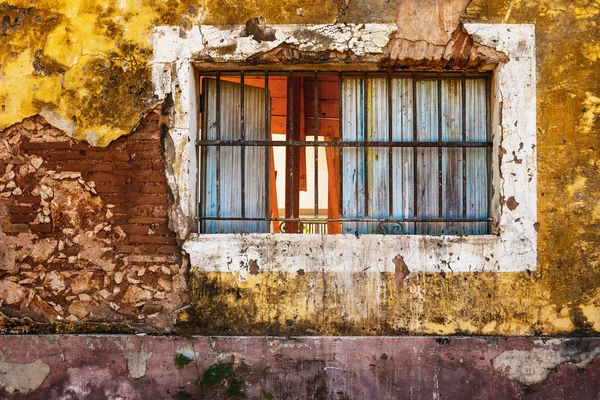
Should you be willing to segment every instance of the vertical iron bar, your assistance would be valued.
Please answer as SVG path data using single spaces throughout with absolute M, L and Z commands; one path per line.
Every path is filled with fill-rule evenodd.
M 217 140 L 221 140 L 221 81 L 220 72 L 216 72 L 216 134 Z M 220 147 L 221 146 L 217 145 L 216 154 L 216 188 L 217 218 L 221 218 L 221 198 L 220 175 Z
M 242 143 L 240 151 L 241 151 L 241 214 L 242 219 L 245 218 L 245 148 L 244 144 L 245 138 L 245 121 L 244 98 L 244 73 L 242 70 L 240 73 L 240 139 Z
M 200 234 L 200 219 L 201 215 L 200 208 L 200 191 L 199 189 L 202 183 L 201 172 L 205 170 L 200 168 L 200 146 L 197 141 L 201 139 L 199 133 L 205 129 L 199 124 L 196 124 L 196 131 L 193 135 L 195 141 L 196 161 L 196 169 L 195 202 L 197 222 L 196 225 L 196 231 Z M 202 122 L 205 118 L 205 114 L 200 99 L 205 93 L 200 93 L 200 96 L 197 96 L 198 102 L 198 108 L 195 113 L 198 119 L 202 114 Z M 202 77 L 199 72 L 196 76 L 197 80 L 196 89 L 196 94 L 202 91 Z
M 443 185 L 442 178 L 442 147 L 438 147 L 438 216 L 441 218 L 443 214 L 443 198 L 442 189 Z M 438 74 L 437 79 L 437 96 L 438 128 L 438 142 L 442 143 L 442 83 L 440 74 Z
M 485 162 L 487 167 L 487 183 L 486 187 L 487 211 L 487 217 L 492 217 L 491 198 L 491 188 L 493 175 L 491 159 L 492 161 L 492 146 L 489 146 L 486 151 L 486 158 Z M 486 90 L 485 94 L 486 102 L 486 142 L 490 141 L 491 139 L 489 134 L 491 125 L 491 89 L 492 81 L 489 77 L 486 80 Z M 492 221 L 487 221 L 487 233 L 492 233 Z
M 467 182 L 466 173 L 467 169 L 466 162 L 467 164 L 466 155 L 466 149 L 463 145 L 462 150 L 462 214 L 462 218 L 466 220 L 467 208 Z M 462 111 L 461 115 L 462 119 L 462 142 L 466 143 L 467 139 L 466 134 L 466 126 L 467 122 L 466 117 L 466 76 L 463 72 L 461 82 L 462 92 L 461 101 Z M 463 229 L 467 230 L 467 224 L 465 224 Z
M 289 140 L 295 140 L 294 135 L 294 80 L 293 71 L 290 71 L 288 77 L 288 93 L 287 100 L 289 124 L 288 123 L 289 135 Z M 295 219 L 295 206 L 294 202 L 296 186 L 294 179 L 294 146 L 289 146 L 290 152 L 289 157 L 290 171 L 290 184 L 288 190 L 290 194 L 290 217 Z M 298 226 L 296 224 L 292 224 L 297 230 Z
M 418 194 L 417 175 L 418 171 L 417 164 L 418 159 L 417 155 L 418 151 L 418 147 L 413 147 L 413 198 L 414 218 L 417 219 L 418 217 Z M 416 77 L 416 73 L 413 72 L 412 76 L 413 80 L 412 85 L 413 120 L 413 142 L 418 142 L 417 125 L 417 108 Z M 415 233 L 418 233 L 417 226 L 417 222 L 415 222 Z
M 316 146 L 313 148 L 314 152 L 314 216 L 318 218 L 319 208 L 319 198 L 318 163 L 318 159 L 319 147 Z M 314 117 L 314 141 L 317 142 L 318 140 L 318 130 L 319 120 L 318 116 L 319 110 L 319 102 L 318 79 L 318 72 L 314 72 L 314 105 L 313 109 Z
M 387 72 L 387 101 L 388 117 L 387 115 L 388 123 L 388 141 L 391 142 L 393 141 L 393 113 L 392 108 L 393 104 L 392 93 L 392 84 L 391 73 Z M 388 155 L 388 218 L 392 220 L 393 212 L 393 198 L 392 194 L 393 190 L 393 149 L 390 145 Z
M 368 80 L 367 73 L 363 73 L 363 78 L 363 139 L 365 142 L 366 146 L 362 148 L 363 154 L 364 192 L 364 217 L 369 218 L 369 190 L 368 167 L 368 155 L 371 149 L 368 145 L 369 138 L 368 131 L 368 116 L 369 118 L 368 109 L 370 103 L 368 87 Z
M 344 177 L 343 154 L 343 148 L 341 145 L 339 148 L 339 173 L 340 179 L 339 186 L 340 184 L 339 197 L 339 214 L 342 219 L 345 217 L 343 210 L 343 197 Z M 341 71 L 338 74 L 338 87 L 339 109 L 339 141 L 341 142 L 343 138 L 343 88 L 342 81 L 343 77 Z M 343 223 L 342 226 L 342 233 L 344 233 L 343 230 Z
M 265 146 L 265 213 L 265 217 L 270 219 L 271 215 L 270 208 L 270 167 L 270 152 L 271 146 Z M 271 141 L 270 126 L 270 97 L 268 84 L 269 72 L 265 69 L 264 76 L 264 85 L 265 107 L 265 140 Z M 269 233 L 271 229 L 271 223 L 269 223 Z

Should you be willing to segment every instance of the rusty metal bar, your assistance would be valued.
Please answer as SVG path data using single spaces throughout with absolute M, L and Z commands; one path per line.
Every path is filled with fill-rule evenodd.
M 443 186 L 442 177 L 442 162 L 442 148 L 438 146 L 438 216 L 441 218 L 443 214 L 443 195 L 442 190 Z M 438 73 L 437 88 L 437 98 L 438 128 L 438 142 L 442 142 L 443 138 L 442 133 L 442 124 L 443 120 L 442 115 L 442 81 Z
M 205 171 L 205 168 L 200 168 L 200 151 L 201 147 L 197 144 L 195 144 L 196 166 L 196 178 L 194 204 L 196 208 L 196 212 L 195 213 L 198 218 L 201 214 L 200 196 L 200 192 L 199 188 L 203 182 L 203 180 L 200 175 L 201 171 Z M 205 119 L 206 114 L 201 100 L 203 93 L 200 93 L 199 97 L 197 97 L 199 101 L 198 105 L 199 111 L 202 115 L 202 121 Z M 196 74 L 196 89 L 198 92 L 202 92 L 202 82 L 200 74 Z M 196 129 L 196 132 L 194 132 L 193 136 L 196 137 L 196 141 L 200 138 L 199 134 L 205 132 L 205 128 L 201 125 L 199 123 L 196 127 L 201 126 L 200 130 Z M 198 232 L 200 231 L 199 226 L 195 228 Z M 204 123 L 200 121 L 198 121 L 202 124 Z
M 293 140 L 294 136 L 294 80 L 293 71 L 290 71 L 288 75 L 287 105 L 288 107 L 288 117 L 289 121 L 288 126 L 288 137 Z M 294 145 L 286 147 L 289 152 L 288 156 L 290 168 L 289 175 L 290 173 L 289 184 L 286 188 L 290 197 L 290 213 L 291 217 L 295 217 L 295 206 L 294 202 L 296 186 L 294 182 Z
M 466 155 L 466 148 L 462 147 L 462 214 L 463 218 L 466 218 L 467 210 L 467 182 L 466 173 L 467 169 L 466 162 L 467 164 Z M 461 96 L 462 116 L 462 142 L 465 143 L 467 142 L 466 131 L 466 123 L 467 125 L 466 116 L 466 78 L 463 73 L 461 82 L 462 92 Z M 465 227 L 462 229 L 466 229 L 466 225 Z
M 413 151 L 413 215 L 416 217 L 418 214 L 418 205 L 417 174 L 418 170 L 417 166 L 418 158 L 417 154 L 418 152 L 418 148 L 414 146 Z M 417 125 L 417 105 L 416 82 L 416 73 L 413 72 L 412 83 L 412 97 L 413 137 L 413 142 L 418 144 Z M 417 224 L 415 221 L 415 233 L 417 233 Z
M 306 218 L 286 218 L 254 217 L 241 218 L 237 217 L 202 217 L 199 219 L 206 220 L 240 221 L 275 221 L 298 222 L 306 223 L 311 221 L 326 222 L 384 222 L 388 223 L 413 222 L 482 222 L 491 221 L 493 218 L 471 218 L 467 219 L 455 218 L 449 218 L 445 219 L 439 218 L 408 218 L 386 219 L 362 218 L 320 218 L 316 219 Z
M 492 189 L 493 170 L 491 161 L 493 156 L 492 151 L 492 145 L 486 150 L 486 164 L 488 168 L 487 179 L 487 203 L 488 207 L 487 214 L 490 217 L 492 216 L 492 201 L 491 197 Z M 491 140 L 489 135 L 492 120 L 491 109 L 491 92 L 492 80 L 487 78 L 486 85 L 486 91 L 485 95 L 486 101 L 486 140 Z M 493 228 L 492 223 L 492 219 L 490 218 L 490 222 L 488 222 L 487 233 L 491 233 Z
M 245 113 L 244 96 L 245 92 L 244 79 L 244 73 L 242 70 L 240 73 L 240 137 L 242 145 L 240 149 L 241 155 L 241 163 L 240 167 L 241 175 L 241 213 L 243 219 L 245 216 L 245 150 L 245 146 L 243 143 L 245 140 Z
M 271 147 L 265 145 L 265 213 L 266 217 L 271 215 L 270 204 L 270 192 L 271 194 L 270 180 L 271 156 L 270 158 Z M 267 69 L 264 73 L 264 85 L 265 107 L 265 139 L 271 142 L 270 123 L 270 110 L 271 104 L 268 81 L 269 79 L 269 72 Z
M 301 146 L 312 147 L 342 147 L 346 148 L 359 147 L 381 147 L 402 148 L 425 147 L 456 148 L 488 148 L 492 147 L 492 143 L 488 142 L 416 142 L 413 141 L 409 142 L 376 142 L 354 141 L 335 142 L 325 141 L 298 141 L 294 140 L 290 141 L 279 141 L 249 140 L 245 141 L 233 140 L 201 140 L 196 143 L 202 146 L 213 146 L 232 147 L 244 145 L 245 146 L 266 146 L 279 147 L 286 146 L 297 147 Z
M 319 100 L 318 77 L 318 72 L 314 72 L 314 103 L 313 107 L 314 119 L 314 142 L 317 143 L 318 142 L 319 108 Z M 315 217 L 318 216 L 319 202 L 319 197 L 318 160 L 319 147 L 315 144 L 314 153 L 314 213 Z
M 333 143 L 340 143 L 339 150 L 339 159 L 340 179 L 339 186 L 340 184 L 339 193 L 339 215 L 343 217 L 344 215 L 343 203 L 344 183 L 343 185 L 344 177 L 343 152 L 342 144 L 343 134 L 343 76 L 340 71 L 338 74 L 338 87 L 339 109 L 339 134 L 338 142 Z M 343 232 L 343 226 L 342 228 L 342 234 Z
M 220 142 L 221 136 L 221 79 L 219 71 L 216 76 L 216 137 Z M 221 211 L 221 198 L 220 175 L 220 146 L 217 146 L 216 153 L 216 197 L 217 209 L 216 211 L 217 217 L 220 217 Z
M 393 113 L 392 108 L 393 104 L 392 91 L 392 86 L 391 75 L 388 71 L 387 78 L 387 109 L 388 113 L 387 117 L 388 121 L 388 142 L 391 143 L 393 142 Z M 388 152 L 388 217 L 391 218 L 393 214 L 393 195 L 392 195 L 394 186 L 393 185 L 393 149 L 390 145 Z
M 368 127 L 368 119 L 369 117 L 368 108 L 370 104 L 370 100 L 368 88 L 368 80 L 367 73 L 364 73 L 363 78 L 363 108 L 363 137 L 365 142 L 369 142 Z M 369 151 L 367 144 L 363 150 L 363 167 L 364 179 L 363 183 L 364 187 L 364 215 L 366 219 L 369 215 L 369 182 L 368 155 Z

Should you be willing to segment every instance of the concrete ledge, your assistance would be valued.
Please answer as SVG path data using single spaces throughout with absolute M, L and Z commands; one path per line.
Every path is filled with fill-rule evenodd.
M 600 393 L 600 338 L 565 338 L 559 339 L 459 337 L 309 337 L 283 338 L 245 337 L 219 337 L 83 336 L 26 336 L 0 336 L 0 397 L 14 399 L 172 399 L 177 392 L 184 391 L 196 398 L 223 398 L 225 387 L 194 386 L 194 382 L 211 366 L 219 363 L 244 382 L 240 389 L 251 399 L 259 399 L 270 393 L 277 399 L 512 399 L 543 399 L 558 398 L 597 399 Z M 179 370 L 174 364 L 174 357 L 177 353 L 194 360 Z

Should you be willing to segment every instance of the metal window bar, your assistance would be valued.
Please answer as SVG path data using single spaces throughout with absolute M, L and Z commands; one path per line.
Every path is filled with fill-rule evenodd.
M 203 221 L 219 220 L 226 221 L 262 221 L 291 223 L 296 233 L 327 233 L 327 223 L 336 222 L 377 223 L 376 233 L 409 233 L 399 223 L 414 223 L 414 233 L 420 233 L 419 223 L 439 223 L 440 228 L 428 228 L 431 232 L 444 234 L 444 223 L 459 222 L 459 229 L 449 234 L 487 233 L 491 230 L 490 179 L 491 174 L 490 155 L 492 144 L 489 138 L 490 93 L 489 74 L 401 73 L 339 72 L 335 75 L 317 72 L 306 74 L 299 72 L 242 71 L 224 75 L 236 77 L 240 81 L 239 140 L 221 140 L 221 126 L 223 113 L 231 113 L 221 99 L 221 84 L 223 72 L 201 72 L 201 79 L 215 79 L 214 101 L 215 139 L 208 139 L 204 131 L 196 142 L 198 156 L 202 160 L 198 163 L 200 184 L 198 220 L 200 232 L 203 228 Z M 339 207 L 340 218 L 319 217 L 319 148 L 339 148 L 339 167 L 338 176 L 343 177 L 343 148 L 365 149 L 362 155 L 364 210 L 364 218 L 348 217 L 343 215 L 343 181 L 339 186 Z M 273 217 L 269 205 L 272 188 L 270 184 L 271 152 L 275 147 L 286 147 L 289 167 L 286 179 L 286 191 L 298 190 L 293 177 L 298 174 L 293 160 L 295 148 L 304 147 L 314 147 L 314 214 L 311 219 L 295 215 L 294 193 L 288 193 L 291 205 L 288 215 L 284 218 Z M 241 168 L 241 208 L 235 217 L 221 215 L 221 186 L 232 182 L 222 182 L 221 171 L 221 147 L 240 148 Z M 438 204 L 437 217 L 419 217 L 418 180 L 428 178 L 418 175 L 419 149 L 437 148 L 437 164 Z M 392 152 L 394 148 L 412 149 L 412 177 L 413 184 L 412 216 L 395 217 L 394 202 L 394 160 Z M 246 216 L 246 171 L 252 171 L 253 166 L 246 165 L 246 147 L 265 147 L 264 174 L 264 217 Z M 395 78 L 412 79 L 412 141 L 394 141 L 392 120 L 394 115 L 392 83 Z M 487 183 L 482 189 L 486 200 L 487 216 L 469 216 L 467 200 L 468 174 L 467 150 L 481 148 L 485 153 L 485 171 Z M 326 140 L 319 140 L 319 115 L 321 102 L 319 84 L 319 78 L 324 75 L 337 76 L 338 103 L 339 111 L 338 121 L 339 137 Z M 295 77 L 310 77 L 314 78 L 313 93 L 313 113 L 314 123 L 312 140 L 294 140 L 294 113 L 300 113 L 294 106 L 294 95 L 304 95 L 294 92 L 294 81 Z M 259 76 L 264 82 L 264 133 L 265 140 L 246 139 L 245 90 L 245 76 Z M 344 106 L 353 106 L 343 104 L 343 80 L 347 77 L 357 78 L 361 77 L 361 98 L 362 117 L 364 140 L 343 140 L 343 117 Z M 369 192 L 369 168 L 382 168 L 373 160 L 371 148 L 387 148 L 387 187 L 388 218 L 374 218 L 370 217 Z M 437 141 L 420 141 L 417 131 L 419 106 L 417 100 L 417 83 L 421 80 L 436 80 Z M 461 204 L 460 218 L 444 218 L 443 168 L 444 164 L 443 151 L 454 148 L 460 150 L 461 172 L 452 179 L 460 180 Z M 483 122 L 486 141 L 469 141 L 467 129 L 467 83 L 469 79 L 486 79 Z M 442 131 L 444 120 L 442 102 L 442 84 L 443 80 L 458 80 L 460 84 L 460 141 L 444 141 Z M 271 133 L 271 106 L 269 80 L 272 75 L 284 76 L 287 80 L 287 127 L 286 140 L 273 140 Z M 387 120 L 387 141 L 375 141 L 369 136 L 370 118 L 381 118 L 376 109 L 369 110 L 372 93 L 369 84 L 369 78 L 384 77 L 387 108 L 384 113 Z M 200 208 L 207 189 L 207 180 L 205 174 L 215 174 L 216 216 L 205 215 Z M 207 171 L 206 149 L 215 147 L 215 171 Z M 468 230 L 468 223 L 483 222 L 488 228 Z M 203 129 L 208 129 L 206 125 L 207 116 L 203 116 Z M 206 113 L 209 107 L 205 106 L 199 112 Z

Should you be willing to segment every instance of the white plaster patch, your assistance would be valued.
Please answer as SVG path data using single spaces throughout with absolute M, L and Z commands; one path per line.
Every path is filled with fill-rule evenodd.
M 568 362 L 572 362 L 571 358 L 558 351 L 547 348 L 534 348 L 530 350 L 509 350 L 501 353 L 493 359 L 491 361 L 493 369 L 511 380 L 516 381 L 523 385 L 530 386 L 541 382 L 547 378 L 554 368 Z M 584 355 L 583 360 L 577 363 L 578 367 L 582 368 L 592 361 L 597 354 L 600 354 L 600 349 L 596 348 L 591 352 Z
M 173 175 L 168 177 L 169 186 L 180 196 L 171 216 L 180 239 L 188 240 L 184 247 L 191 257 L 193 268 L 204 271 L 222 271 L 237 268 L 252 259 L 259 260 L 259 268 L 276 268 L 293 272 L 300 268 L 325 271 L 348 270 L 394 271 L 392 260 L 397 254 L 402 256 L 411 272 L 510 271 L 536 270 L 537 265 L 537 208 L 535 30 L 533 25 L 495 24 L 465 24 L 465 28 L 480 43 L 505 53 L 510 61 L 498 66 L 494 73 L 492 93 L 492 185 L 494 195 L 492 199 L 493 235 L 451 236 L 394 236 L 364 235 L 357 239 L 353 236 L 333 235 L 325 237 L 306 235 L 212 235 L 189 236 L 193 228 L 193 194 L 195 167 L 193 142 L 197 134 L 196 92 L 193 63 L 212 58 L 211 68 L 218 69 L 220 63 L 237 63 L 241 66 L 250 56 L 273 49 L 283 43 L 294 44 L 304 51 L 352 51 L 358 56 L 382 57 L 383 50 L 396 26 L 392 24 L 376 24 L 350 25 L 272 25 L 276 32 L 276 41 L 258 43 L 251 37 L 239 37 L 243 27 L 223 28 L 212 26 L 198 26 L 188 32 L 185 38 L 179 37 L 179 27 L 157 27 L 154 32 L 153 80 L 155 93 L 161 99 L 171 92 L 175 101 L 170 134 L 178 156 L 173 165 Z M 306 249 L 320 246 L 329 250 L 307 255 Z
M 145 376 L 147 368 L 147 362 L 152 356 L 152 352 L 146 352 L 144 344 L 145 343 L 140 341 L 139 348 L 131 341 L 129 339 L 126 343 L 127 353 L 125 357 L 127 361 L 127 367 L 128 373 L 130 377 L 136 379 Z
M 0 362 L 0 387 L 8 393 L 20 392 L 18 393 L 26 394 L 39 388 L 50 373 L 50 367 L 39 359 L 34 362 L 24 364 Z
M 65 118 L 54 112 L 45 108 L 43 108 L 39 113 L 49 124 L 65 132 L 67 136 L 72 137 L 76 128 L 75 124 L 69 121 Z

